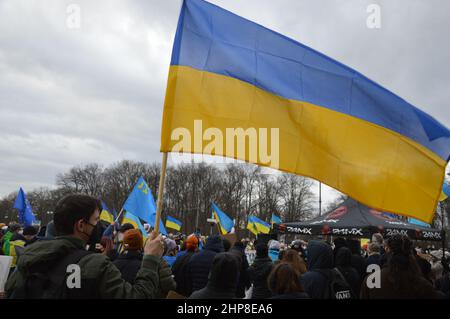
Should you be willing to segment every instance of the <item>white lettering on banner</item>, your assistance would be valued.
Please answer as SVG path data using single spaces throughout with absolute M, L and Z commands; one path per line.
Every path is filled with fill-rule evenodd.
M 441 236 L 442 235 L 438 232 L 423 231 L 422 233 L 424 238 L 431 239 L 442 239 Z
M 312 235 L 312 228 L 303 228 L 287 226 L 288 231 L 291 232 L 299 233 L 303 234 L 307 234 Z
M 332 230 L 333 234 L 344 235 L 353 235 L 358 236 L 356 235 L 363 236 L 363 233 L 361 228 L 357 229 L 358 228 L 347 229 L 349 228 L 344 228 L 338 229 L 340 228 L 336 228 Z
M 401 235 L 407 236 L 407 230 L 390 229 L 386 229 L 386 235 L 388 236 Z

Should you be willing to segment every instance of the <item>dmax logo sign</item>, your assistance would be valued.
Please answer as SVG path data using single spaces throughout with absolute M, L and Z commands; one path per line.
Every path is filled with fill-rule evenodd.
M 289 232 L 293 232 L 301 234 L 307 234 L 312 235 L 312 228 L 306 228 L 290 227 L 288 226 L 287 228 Z
M 387 229 L 386 231 L 386 235 L 388 236 L 401 235 L 407 236 L 407 230 L 390 229 Z
M 442 239 L 441 236 L 441 234 L 436 232 L 423 231 L 422 233 L 424 238 L 431 239 Z
M 348 235 L 363 236 L 363 234 L 362 229 L 358 229 L 354 228 L 351 229 L 345 228 L 341 229 L 333 229 L 333 234 L 340 235 Z

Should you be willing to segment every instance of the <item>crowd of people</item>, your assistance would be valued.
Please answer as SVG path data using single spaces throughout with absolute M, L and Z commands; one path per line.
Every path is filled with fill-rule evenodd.
M 219 235 L 201 236 L 198 232 L 187 236 L 181 234 L 157 235 L 152 232 L 147 236 L 130 224 L 106 224 L 98 217 L 103 207 L 97 199 L 84 195 L 70 195 L 63 198 L 56 207 L 53 221 L 41 228 L 32 226 L 23 228 L 18 224 L 1 225 L 0 242 L 0 254 L 12 256 L 13 260 L 4 292 L 0 292 L 0 298 L 150 298 L 229 299 L 237 298 L 266 299 L 343 299 L 450 298 L 450 273 L 447 259 L 427 259 L 423 251 L 416 249 L 409 237 L 397 235 L 384 239 L 381 234 L 374 234 L 369 244 L 363 250 L 359 240 L 350 238 L 335 238 L 331 243 L 325 240 L 294 241 L 289 244 L 275 240 L 261 240 L 251 241 L 247 238 L 232 242 Z M 78 286 L 72 288 L 69 284 L 72 273 L 67 271 L 69 265 L 78 264 L 80 278 Z

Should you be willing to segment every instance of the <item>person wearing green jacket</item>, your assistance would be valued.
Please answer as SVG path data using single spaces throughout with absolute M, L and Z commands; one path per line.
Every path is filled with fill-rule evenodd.
M 64 298 L 124 298 L 139 299 L 156 298 L 160 282 L 158 273 L 161 265 L 164 246 L 162 236 L 152 233 L 144 245 L 144 255 L 140 269 L 137 274 L 133 284 L 126 282 L 122 277 L 120 272 L 106 256 L 96 253 L 86 253 L 86 245 L 95 245 L 98 234 L 97 225 L 102 206 L 100 201 L 90 196 L 76 194 L 64 197 L 57 205 L 54 216 L 54 223 L 57 235 L 54 240 L 37 242 L 25 248 L 21 257 L 18 262 L 16 270 L 8 279 L 5 288 L 7 298 L 55 298 L 54 294 L 41 293 L 37 296 L 33 296 L 33 289 L 27 289 L 27 279 L 36 278 L 31 275 L 38 273 L 48 273 L 55 277 L 61 269 L 61 263 L 77 253 L 81 258 L 75 263 L 79 266 L 80 284 L 75 287 L 64 287 Z M 69 279 L 59 281 L 68 286 Z M 63 271 L 70 269 L 63 266 Z M 67 274 L 63 274 L 62 278 L 66 278 Z

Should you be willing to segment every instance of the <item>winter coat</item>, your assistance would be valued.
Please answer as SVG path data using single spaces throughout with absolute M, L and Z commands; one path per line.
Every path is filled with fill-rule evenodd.
M 251 298 L 254 299 L 263 299 L 271 297 L 271 293 L 268 287 L 267 280 L 270 273 L 273 267 L 273 263 L 271 259 L 267 256 L 265 257 L 256 257 L 252 265 L 249 267 L 248 272 L 250 280 L 253 285 L 252 295 Z
M 139 270 L 141 266 L 143 256 L 142 252 L 138 251 L 125 251 L 113 262 L 116 267 L 121 271 L 123 279 L 132 284 L 135 282 L 136 275 Z M 165 260 L 161 260 L 160 266 L 158 270 L 159 278 L 159 283 L 158 292 L 156 298 L 162 299 L 166 298 L 167 295 L 170 290 L 175 290 L 176 284 L 171 271 L 170 267 Z
M 187 266 L 191 258 L 195 253 L 192 251 L 186 251 L 182 256 L 178 257 L 172 267 L 172 271 L 176 284 L 176 292 L 186 297 L 190 296 L 192 292 L 192 287 L 191 278 L 189 277 L 188 268 Z
M 83 296 L 86 298 L 114 298 L 123 299 L 154 298 L 157 293 L 159 282 L 158 269 L 161 262 L 161 258 L 149 255 L 144 256 L 141 267 L 137 273 L 134 284 L 130 284 L 122 279 L 122 274 L 107 257 L 101 254 L 94 253 L 85 256 L 78 261 L 81 271 L 81 278 L 82 286 L 85 281 L 92 289 L 88 292 L 92 295 Z M 27 273 L 34 272 L 41 272 L 62 259 L 69 253 L 74 250 L 84 250 L 85 244 L 81 239 L 71 236 L 62 236 L 50 241 L 41 241 L 27 247 L 19 260 L 16 270 L 9 278 L 6 284 L 5 290 L 8 297 L 16 288 L 23 285 L 27 277 Z
M 358 297 L 359 295 L 361 283 L 361 279 L 358 273 L 351 265 L 351 259 L 352 255 L 350 249 L 343 247 L 339 249 L 336 255 L 335 265 L 337 269 L 341 272 L 345 279 L 352 289 L 355 296 Z
M 238 258 L 235 254 L 227 253 L 220 253 L 214 258 L 209 277 L 206 287 L 193 292 L 189 299 L 232 299 L 236 298 L 236 288 L 238 283 L 240 262 Z
M 245 252 L 245 248 L 236 247 L 232 247 L 234 248 L 231 248 L 230 253 L 235 255 L 239 258 L 240 264 L 240 268 L 238 284 L 236 293 L 236 297 L 239 298 L 244 298 L 245 296 L 245 291 L 251 287 L 250 276 L 249 278 L 248 270 L 249 266 L 247 258 Z
M 200 290 L 205 287 L 208 281 L 208 277 L 211 267 L 214 258 L 216 254 L 224 251 L 224 250 L 221 238 L 218 236 L 214 236 L 208 238 L 204 248 L 198 253 L 193 256 L 192 257 L 187 266 L 187 269 L 191 283 L 192 291 Z
M 329 270 L 333 268 L 333 251 L 329 244 L 321 241 L 313 240 L 309 242 L 307 252 L 308 256 L 307 260 L 308 270 L 310 270 L 301 276 L 300 280 L 306 293 L 313 299 L 323 299 L 328 287 L 328 279 L 329 278 L 315 270 Z

